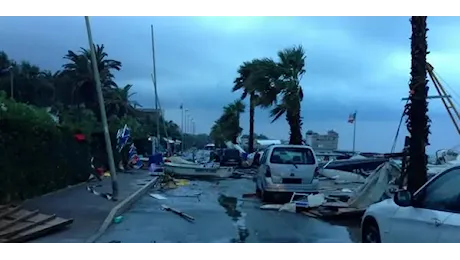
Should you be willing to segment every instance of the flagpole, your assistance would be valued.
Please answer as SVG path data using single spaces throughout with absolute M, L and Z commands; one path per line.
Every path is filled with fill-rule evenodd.
M 353 152 L 355 152 L 355 148 L 356 136 L 356 121 L 357 113 L 355 110 L 353 125 Z

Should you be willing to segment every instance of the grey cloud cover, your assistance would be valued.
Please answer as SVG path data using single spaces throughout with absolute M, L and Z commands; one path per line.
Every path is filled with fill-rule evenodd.
M 179 105 L 183 103 L 190 110 L 200 132 L 208 132 L 212 122 L 221 114 L 222 106 L 240 96 L 230 91 L 238 66 L 244 61 L 260 57 L 276 57 L 277 50 L 302 43 L 307 53 L 307 72 L 302 82 L 305 94 L 302 112 L 305 121 L 303 132 L 309 129 L 321 132 L 333 128 L 341 134 L 340 145 L 343 149 L 351 148 L 352 126 L 346 122 L 348 113 L 358 110 L 357 133 L 357 148 L 361 150 L 389 151 L 403 107 L 402 97 L 407 96 L 410 64 L 410 26 L 408 17 L 92 17 L 92 27 L 95 42 L 105 44 L 110 57 L 123 62 L 123 70 L 116 75 L 119 85 L 133 84 L 137 93 L 135 97 L 144 106 L 153 106 L 153 89 L 150 74 L 152 70 L 150 24 L 154 25 L 159 95 L 167 117 L 179 123 L 180 119 Z M 45 68 L 54 70 L 59 69 L 63 62 L 62 58 L 69 49 L 75 50 L 88 45 L 83 17 L 0 17 L 0 47 L 16 60 L 28 60 Z M 454 69 L 460 65 L 458 48 L 460 39 L 455 33 L 460 27 L 460 18 L 429 17 L 429 58 L 439 73 L 454 89 L 460 82 Z M 455 145 L 458 136 L 439 101 L 433 100 L 430 104 L 430 115 L 433 121 L 430 151 Z M 272 124 L 267 111 L 256 110 L 256 132 L 266 134 L 274 138 L 288 138 L 288 128 L 283 119 Z M 241 122 L 244 128 L 248 128 L 248 115 L 244 114 Z

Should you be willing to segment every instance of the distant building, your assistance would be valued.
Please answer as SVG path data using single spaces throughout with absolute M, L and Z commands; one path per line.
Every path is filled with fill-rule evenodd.
M 306 132 L 306 144 L 307 144 L 312 147 L 315 151 L 334 151 L 338 149 L 339 134 L 333 130 L 329 130 L 326 134 L 322 135 L 310 130 Z

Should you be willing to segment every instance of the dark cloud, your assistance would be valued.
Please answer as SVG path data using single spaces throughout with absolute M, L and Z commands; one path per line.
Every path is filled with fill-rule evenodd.
M 232 101 L 240 95 L 230 91 L 239 65 L 244 61 L 260 57 L 276 57 L 277 51 L 300 43 L 304 46 L 307 56 L 306 74 L 302 82 L 305 98 L 302 104 L 302 114 L 304 118 L 304 132 L 308 129 L 323 131 L 333 128 L 341 133 L 341 146 L 351 148 L 351 126 L 346 123 L 347 115 L 357 109 L 359 122 L 358 148 L 368 150 L 389 149 L 404 105 L 401 98 L 407 95 L 410 64 L 410 30 L 409 17 L 91 17 L 93 34 L 95 43 L 104 43 L 111 58 L 123 61 L 123 70 L 115 75 L 119 85 L 134 84 L 135 97 L 145 108 L 154 106 L 152 74 L 152 54 L 150 24 L 154 24 L 157 73 L 157 80 L 161 102 L 168 118 L 180 123 L 181 113 L 178 106 L 183 102 L 196 122 L 198 132 L 208 132 L 212 123 L 220 114 L 224 105 Z M 57 70 L 65 62 L 62 58 L 69 49 L 74 50 L 88 46 L 84 17 L 0 17 L 0 47 L 16 60 L 27 60 L 48 69 Z M 459 18 L 429 17 L 429 47 L 432 52 L 429 57 L 442 76 L 453 86 L 459 82 L 454 68 L 458 67 L 460 53 L 456 50 L 460 41 L 456 34 L 460 22 Z M 443 129 L 453 136 L 452 127 L 439 101 L 431 101 L 430 114 L 434 119 L 433 148 L 452 144 L 442 139 L 449 135 L 442 134 Z M 267 110 L 256 110 L 256 131 L 278 138 L 288 138 L 288 128 L 283 118 L 272 124 Z M 242 125 L 247 129 L 248 120 L 246 113 L 242 119 Z

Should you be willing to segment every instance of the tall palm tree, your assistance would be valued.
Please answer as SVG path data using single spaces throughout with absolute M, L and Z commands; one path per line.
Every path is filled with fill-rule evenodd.
M 234 85 L 232 89 L 233 92 L 238 91 L 242 91 L 241 100 L 243 100 L 249 96 L 249 137 L 248 144 L 249 142 L 248 152 L 251 153 L 254 151 L 254 130 L 255 108 L 257 106 L 266 107 L 270 105 L 262 102 L 261 96 L 266 92 L 271 90 L 270 85 L 272 78 L 277 76 L 271 72 L 277 71 L 272 69 L 276 67 L 276 65 L 272 59 L 255 59 L 249 62 L 245 62 L 238 68 L 238 76 L 234 81 Z
M 280 76 L 277 80 L 273 82 L 278 95 L 274 96 L 272 91 L 263 95 L 264 99 L 263 103 L 266 104 L 275 103 L 275 107 L 271 110 L 270 114 L 273 119 L 272 122 L 278 120 L 281 116 L 285 115 L 290 128 L 290 144 L 302 144 L 302 118 L 300 114 L 301 108 L 301 103 L 303 99 L 303 90 L 300 84 L 301 79 L 305 73 L 305 60 L 306 58 L 304 50 L 302 46 L 298 46 L 296 47 L 288 48 L 278 52 L 278 56 L 279 60 L 277 64 L 277 69 Z
M 69 61 L 69 63 L 63 65 L 64 71 L 67 74 L 74 80 L 75 84 L 73 87 L 74 95 L 76 99 L 76 103 L 84 103 L 86 107 L 94 110 L 98 115 L 97 98 L 97 94 L 95 86 L 91 61 L 91 54 L 90 49 L 81 48 L 80 53 L 76 53 L 70 50 L 68 52 L 63 58 Z M 102 86 L 104 93 L 109 89 L 117 86 L 114 80 L 113 70 L 119 71 L 122 65 L 120 61 L 113 60 L 107 58 L 108 56 L 104 49 L 104 45 L 95 45 L 95 50 L 98 70 L 99 70 Z
M 117 88 L 109 89 L 107 93 L 106 105 L 108 114 L 118 115 L 116 116 L 121 117 L 128 115 L 136 115 L 136 107 L 141 107 L 139 103 L 130 99 L 137 93 L 131 91 L 133 85 L 129 84 L 121 88 Z
M 411 65 L 410 98 L 406 108 L 408 117 L 407 122 L 407 128 L 410 134 L 409 151 L 409 160 L 407 168 L 408 178 L 408 190 L 413 193 L 419 189 L 427 180 L 427 157 L 425 151 L 425 146 L 428 145 L 429 125 L 430 120 L 427 115 L 428 108 L 427 97 L 428 91 L 426 69 L 427 64 L 426 57 L 428 53 L 426 36 L 427 30 L 427 16 L 413 16 L 410 20 L 412 29 L 411 44 Z

